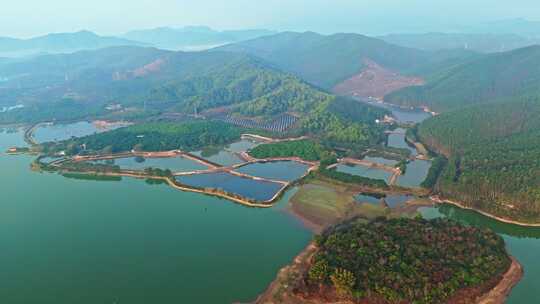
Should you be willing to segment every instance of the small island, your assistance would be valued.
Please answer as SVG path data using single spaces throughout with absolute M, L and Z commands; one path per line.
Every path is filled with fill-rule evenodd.
M 268 290 L 258 299 L 256 303 L 296 303 L 300 304 L 315 303 L 503 303 L 511 289 L 522 277 L 522 267 L 506 252 L 504 240 L 492 231 L 463 226 L 455 222 L 443 219 L 427 220 L 419 218 L 411 219 L 387 219 L 382 217 L 371 221 L 357 218 L 327 229 L 295 260 L 294 264 L 283 269 Z

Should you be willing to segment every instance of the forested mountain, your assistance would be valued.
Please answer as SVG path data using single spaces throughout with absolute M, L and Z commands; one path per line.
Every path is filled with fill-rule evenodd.
M 540 38 L 529 38 L 514 34 L 473 34 L 451 33 L 427 33 L 423 34 L 393 34 L 377 37 L 380 39 L 393 44 L 401 46 L 426 50 L 440 50 L 459 49 L 468 50 L 486 53 L 510 51 L 516 49 L 534 45 L 540 44 Z
M 443 114 L 425 121 L 418 128 L 418 137 L 431 148 L 446 155 L 449 159 L 448 165 L 439 180 L 437 188 L 444 196 L 457 199 L 477 208 L 502 216 L 529 222 L 539 222 L 540 215 L 540 98 L 527 100 L 492 104 L 488 107 L 480 105 L 453 112 Z
M 540 69 L 538 65 L 540 61 L 540 46 L 533 46 L 508 52 L 492 54 L 474 58 L 456 66 L 449 68 L 430 77 L 427 83 L 423 86 L 404 88 L 385 97 L 386 102 L 410 106 L 427 106 L 438 112 L 461 108 L 468 105 L 506 100 L 520 100 L 521 97 L 536 96 L 540 93 Z
M 468 52 L 461 51 L 429 52 L 392 45 L 381 40 L 357 34 L 338 34 L 327 36 L 311 32 L 299 33 L 287 32 L 274 35 L 237 43 L 218 48 L 218 50 L 224 50 L 252 54 L 273 63 L 281 69 L 294 73 L 309 82 L 326 89 L 332 89 L 341 83 L 360 74 L 372 63 L 386 70 L 397 72 L 407 75 L 425 75 L 440 64 L 454 61 L 472 55 Z
M 136 111 L 148 114 L 166 112 L 189 114 L 200 114 L 212 109 L 219 113 L 263 119 L 288 112 L 301 118 L 298 126 L 303 132 L 321 135 L 326 140 L 346 144 L 371 143 L 379 139 L 380 129 L 374 121 L 385 115 L 385 111 L 335 96 L 320 90 L 292 75 L 278 70 L 260 59 L 243 53 L 223 52 L 174 52 L 150 48 L 128 47 L 113 48 L 59 55 L 51 55 L 0 65 L 0 77 L 6 80 L 0 84 L 0 103 L 24 104 L 23 108 L 0 114 L 0 122 L 42 121 L 56 119 L 60 120 L 82 118 L 86 115 L 98 116 L 108 114 L 107 105 L 121 105 L 121 114 Z
M 143 46 L 143 43 L 121 38 L 100 36 L 88 31 L 82 31 L 73 33 L 58 33 L 27 39 L 19 39 L 4 37 L 0 37 L 0 57 L 16 57 L 32 55 L 36 55 L 42 53 L 68 53 L 83 50 L 89 50 L 117 46 Z
M 176 28 L 162 27 L 158 28 L 142 30 L 131 31 L 122 36 L 123 38 L 143 42 L 162 49 L 177 50 L 196 50 L 205 49 L 219 45 L 236 42 L 273 34 L 274 32 L 267 30 L 237 30 L 217 31 L 207 27 L 202 26 L 192 27 Z

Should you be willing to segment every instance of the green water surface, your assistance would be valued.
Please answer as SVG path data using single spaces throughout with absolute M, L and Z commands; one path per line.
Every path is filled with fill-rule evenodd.
M 244 207 L 227 201 L 203 195 L 181 192 L 164 185 L 150 185 L 141 180 L 124 178 L 120 181 L 95 181 L 68 179 L 56 174 L 31 172 L 29 167 L 32 157 L 0 155 L 0 303 L 16 304 L 111 303 L 218 303 L 247 302 L 256 298 L 274 278 L 279 269 L 290 262 L 309 242 L 311 235 L 300 222 L 280 209 L 292 193 L 288 193 L 278 207 L 264 210 Z M 0 132 L 0 151 L 18 143 L 20 137 Z

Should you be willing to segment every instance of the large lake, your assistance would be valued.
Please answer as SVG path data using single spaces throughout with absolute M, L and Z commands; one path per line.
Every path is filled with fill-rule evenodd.
M 118 182 L 92 181 L 68 179 L 56 174 L 37 173 L 30 171 L 31 157 L 0 154 L 0 240 L 2 246 L 0 253 L 0 303 L 19 304 L 66 304 L 127 303 L 131 304 L 164 303 L 226 303 L 251 301 L 267 287 L 281 267 L 289 263 L 308 243 L 312 236 L 300 222 L 279 208 L 293 193 L 288 193 L 276 208 L 266 209 L 247 208 L 224 200 L 197 194 L 178 191 L 164 185 L 150 185 L 141 180 L 126 178 Z M 0 132 L 0 151 L 22 144 L 22 134 L 8 134 Z

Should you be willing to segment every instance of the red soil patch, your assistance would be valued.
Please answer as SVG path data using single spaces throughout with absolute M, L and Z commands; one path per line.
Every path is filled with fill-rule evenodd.
M 375 62 L 369 59 L 364 59 L 363 62 L 365 66 L 364 70 L 359 74 L 355 75 L 334 87 L 333 91 L 341 95 L 350 95 L 368 98 L 378 99 L 382 100 L 385 95 L 406 87 L 413 86 L 419 86 L 425 84 L 424 80 L 418 77 L 408 77 L 387 69 L 379 65 Z
M 139 77 L 143 77 L 153 73 L 156 73 L 160 71 L 162 67 L 166 64 L 166 60 L 160 58 L 150 63 L 136 69 L 132 71 L 124 72 L 117 72 L 113 73 L 112 78 L 115 81 L 127 80 Z

